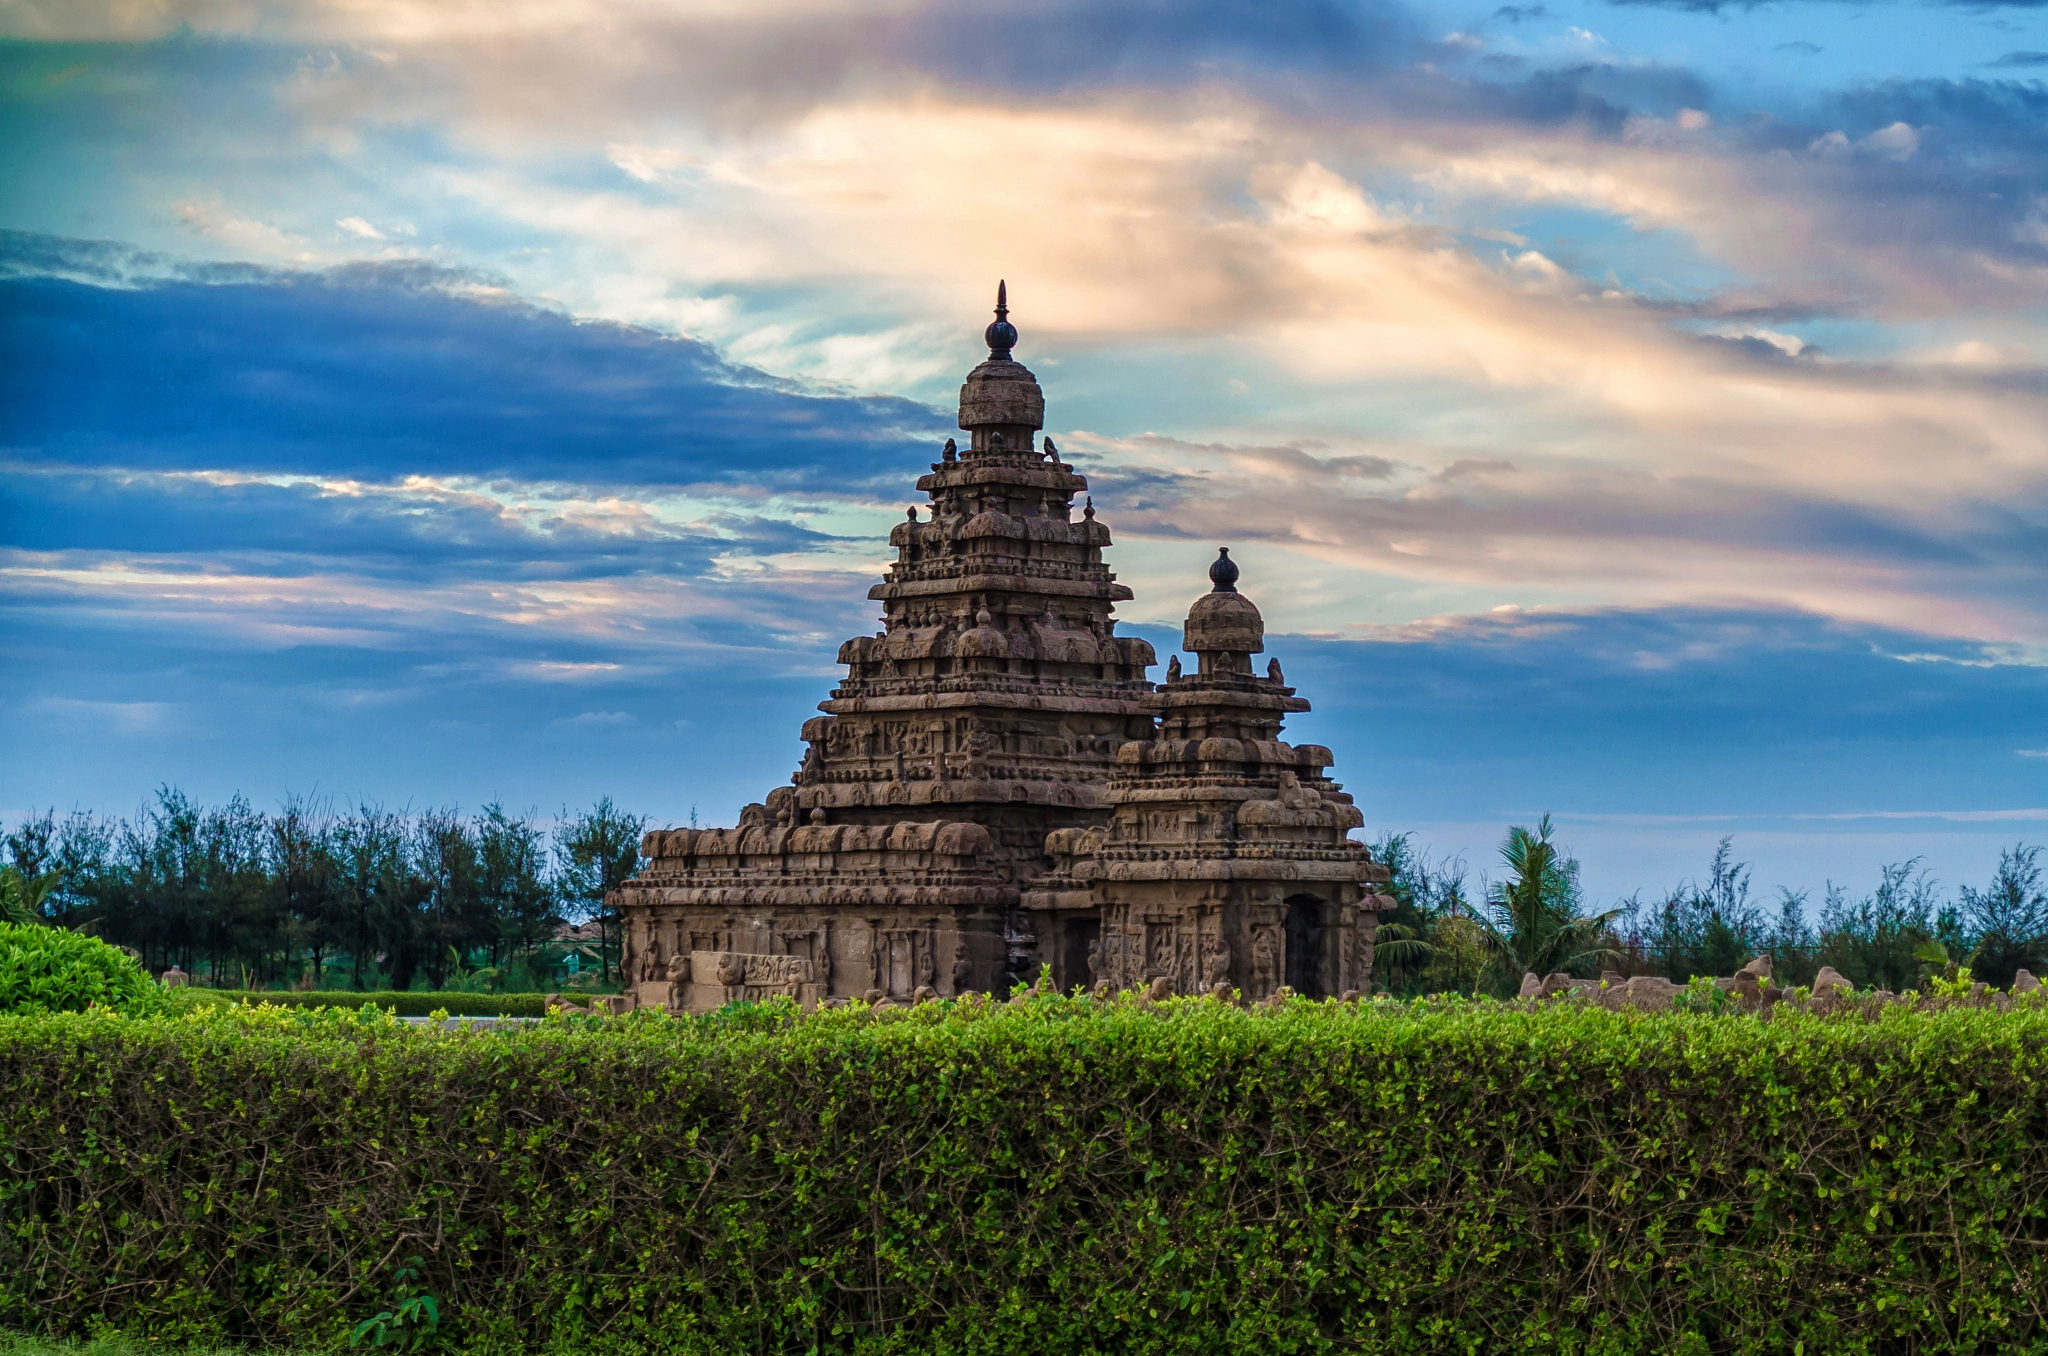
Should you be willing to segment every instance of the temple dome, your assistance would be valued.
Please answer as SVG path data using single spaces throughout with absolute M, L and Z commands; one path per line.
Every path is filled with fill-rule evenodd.
M 1249 654 L 1263 652 L 1263 619 L 1257 607 L 1243 594 L 1212 592 L 1198 599 L 1187 616 L 1182 648 L 1189 653 L 1222 652 Z
M 985 607 L 977 613 L 976 626 L 962 634 L 956 646 L 956 656 L 963 658 L 1007 658 L 1010 653 L 1010 638 L 1005 632 L 995 629 L 991 613 Z
M 1012 427 L 1036 430 L 1044 428 L 1044 399 L 1042 390 L 1031 371 L 1014 360 L 991 360 L 979 364 L 970 372 L 960 391 L 959 428 L 970 431 L 985 427 Z
M 1195 601 L 1186 619 L 1182 649 L 1192 653 L 1231 653 L 1248 655 L 1263 652 L 1263 619 L 1256 605 L 1233 588 L 1239 572 L 1224 547 L 1211 574 L 1214 587 Z

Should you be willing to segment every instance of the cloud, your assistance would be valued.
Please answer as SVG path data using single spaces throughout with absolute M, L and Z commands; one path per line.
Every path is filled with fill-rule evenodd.
M 2018 461 L 1984 460 L 1978 489 L 1952 481 L 1938 508 L 1913 455 L 1862 443 L 1856 472 L 1809 456 L 1772 467 L 1737 449 L 1790 431 L 1738 430 L 1746 415 L 1702 406 L 1670 424 L 1645 409 L 1644 418 L 1662 429 L 1659 453 L 1623 463 L 1526 447 L 1512 461 L 1460 457 L 1455 449 L 1410 441 L 1375 449 L 1372 476 L 1361 476 L 1338 448 L 1276 450 L 1149 437 L 1117 440 L 1076 434 L 1062 444 L 1098 485 L 1121 537 L 1263 543 L 1288 557 L 1285 574 L 1315 576 L 1330 586 L 1285 599 L 1280 625 L 1316 630 L 1400 578 L 1400 597 L 1436 596 L 1470 608 L 1488 597 L 1628 599 L 1640 605 L 1749 599 L 1920 630 L 2034 643 L 2048 636 L 2048 618 L 2038 611 L 2040 545 L 2048 536 L 2048 467 L 2013 443 Z M 1925 412 L 1946 402 L 1933 385 L 1887 396 L 1877 375 L 1788 354 L 1796 336 L 1734 340 L 1771 355 L 1766 364 L 1740 351 L 1741 386 L 1783 391 L 1768 402 L 1824 409 L 1861 404 L 1877 439 L 1887 401 L 1900 397 Z
M 0 304 L 0 444 L 57 463 L 179 469 L 311 472 L 376 479 L 407 475 L 517 475 L 597 484 L 721 485 L 738 494 L 824 482 L 841 489 L 899 481 L 915 462 L 912 435 L 935 436 L 950 422 L 907 400 L 822 395 L 724 360 L 703 344 L 625 325 L 583 322 L 512 297 L 476 274 L 419 263 L 357 264 L 319 272 L 250 274 L 219 283 L 166 279 L 110 290 L 21 274 L 27 257 L 64 252 L 57 243 L 29 240 L 8 251 L 17 268 Z M 820 441 L 865 452 L 821 479 Z M 102 266 L 88 249 L 75 268 Z
M 789 637 L 823 624 L 796 581 L 862 568 L 874 551 L 859 514 L 891 516 L 949 419 L 909 400 L 831 396 L 733 364 L 700 343 L 623 325 L 583 322 L 506 296 L 485 276 L 405 261 L 290 274 L 242 271 L 223 283 L 133 276 L 133 263 L 81 248 L 73 270 L 123 272 L 118 288 L 23 275 L 9 282 L 0 381 L 0 437 L 27 470 L 10 490 L 13 544 L 44 557 L 36 588 L 128 595 L 116 558 L 154 581 L 202 543 L 223 569 L 180 587 L 240 598 L 271 577 L 305 577 L 302 598 L 377 597 L 389 617 L 550 615 L 614 633 L 617 608 L 646 606 L 640 579 L 683 577 L 712 637 L 748 588 L 776 593 L 772 627 Z M 1740 600 L 2024 643 L 2044 638 L 2039 544 L 2048 520 L 2048 468 L 2029 439 L 2048 393 L 2029 367 L 1830 361 L 1798 327 L 1701 315 L 1690 334 L 1645 302 L 1610 298 L 1533 248 L 1488 265 L 1314 161 L 1260 172 L 1248 185 L 1274 266 L 1240 323 L 1273 371 L 1385 411 L 1404 384 L 1456 375 L 1484 386 L 1500 432 L 1431 433 L 1428 418 L 1373 441 L 1322 429 L 1261 441 L 1062 434 L 1070 455 L 1084 455 L 1121 539 L 1270 541 L 1331 575 L 1284 624 L 1326 628 L 1378 578 L 1453 607 L 1600 597 L 1642 606 Z M 1043 303 L 1070 328 L 1097 324 L 1103 300 L 1078 290 Z M 1552 418 L 1567 400 L 1575 434 L 1530 441 L 1516 402 Z M 1311 326 L 1256 308 L 1294 295 L 1323 298 Z M 1510 459 L 1471 455 L 1510 430 L 1522 445 Z M 1945 449 L 1939 490 L 1924 474 L 1930 440 Z M 1047 369 L 1057 428 L 1068 387 Z M 64 255 L 45 241 L 17 254 Z
M 1997 59 L 1980 64 L 1996 68 L 2029 68 L 2048 66 L 2048 52 L 2025 50 L 2019 50 L 2006 53 Z
M 637 725 L 639 719 L 627 711 L 587 711 L 555 723 L 566 727 L 580 729 L 621 729 Z
M 920 465 L 909 431 L 947 423 L 912 401 L 825 395 L 721 360 L 701 344 L 612 324 L 587 325 L 505 296 L 475 276 L 411 264 L 287 274 L 240 268 L 220 283 L 192 281 L 144 256 L 29 241 L 0 298 L 0 598 L 66 632 L 171 628 L 242 656 L 314 648 L 398 654 L 426 644 L 496 646 L 504 636 L 597 654 L 521 654 L 510 662 L 537 683 L 619 681 L 625 655 L 642 669 L 715 665 L 735 655 L 805 644 L 860 623 L 862 580 Z M 60 280 L 30 270 L 41 259 L 117 285 Z
M 26 704 L 25 713 L 68 733 L 88 728 L 99 731 L 110 731 L 129 736 L 157 734 L 165 730 L 168 718 L 176 709 L 175 704 L 159 701 L 122 701 L 88 700 L 56 696 L 46 696 Z
M 1828 57 L 1753 70 L 1724 43 L 1684 41 L 1684 15 L 1593 18 L 1524 4 L 1434 19 L 1389 0 L 993 7 L 954 3 L 637 6 L 530 0 L 489 7 L 303 0 L 33 1 L 10 6 L 0 74 L 18 134 L 0 275 L 0 596 L 69 700 L 173 702 L 182 753 L 229 768 L 233 712 L 194 675 L 212 674 L 280 748 L 296 729 L 338 765 L 372 748 L 409 776 L 523 776 L 512 752 L 613 714 L 639 784 L 679 796 L 677 692 L 721 758 L 739 758 L 752 693 L 800 711 L 816 700 L 838 638 L 873 625 L 863 593 L 975 347 L 994 278 L 1007 277 L 1060 441 L 1087 469 L 1141 617 L 1170 622 L 1215 543 L 1239 542 L 1277 630 L 1324 632 L 1345 694 L 1428 658 L 1447 683 L 1486 656 L 1525 654 L 1630 712 L 1625 686 L 1709 671 L 1724 685 L 1894 683 L 1946 710 L 2042 644 L 2048 303 L 2048 99 L 2020 60 L 1961 68 L 1966 9 L 1885 10 L 1930 34 L 1907 79 L 1831 38 L 1847 10 L 1792 10 L 1780 51 Z M 1700 668 L 1694 650 L 1735 653 L 1731 619 L 1792 615 L 1829 632 L 1826 660 Z M 1775 768 L 1702 687 L 1665 690 L 1669 705 Z M 2039 732 L 2015 729 L 1956 744 L 2021 776 Z M 1583 716 L 1606 762 L 1576 783 L 1585 813 L 1633 760 Z M 1513 666 L 1491 670 L 1467 723 L 1526 694 Z M 1371 627 L 1480 616 L 1440 648 Z M 1754 622 L 1758 645 L 1813 653 L 1805 631 Z M 1417 756 L 1401 794 L 1426 801 L 1444 776 Z M 1876 754 L 1840 770 L 1865 785 L 1883 768 Z M 1976 803 L 1932 791 L 1891 808 Z M 1572 668 L 1571 644 L 1620 649 Z M 2043 803 L 2004 782 L 1996 806 Z M 408 743 L 359 723 L 374 708 Z
M 1575 814 L 1794 816 L 1923 816 L 1931 805 L 1953 823 L 1997 820 L 2011 807 L 2044 804 L 2038 767 L 2006 752 L 2039 727 L 2037 702 L 2048 693 L 2048 668 L 2012 664 L 1929 666 L 1903 663 L 1895 656 L 1933 644 L 1969 658 L 1982 652 L 1912 633 L 1846 624 L 1801 613 L 1698 608 L 1640 610 L 1559 608 L 1459 617 L 1392 627 L 1355 641 L 1268 640 L 1315 711 L 1289 727 L 1338 751 L 1336 775 L 1360 795 L 1371 825 L 1473 815 L 1472 785 L 1490 788 L 1493 815 L 1567 808 Z M 1272 591 L 1251 593 L 1263 606 Z
M 1718 14 L 1725 10 L 1738 9 L 1748 11 L 1766 5 L 1781 3 L 1781 0 L 1606 0 L 1610 4 L 1635 7 L 1663 8 L 1692 13 Z M 1936 4 L 1951 8 L 1979 11 L 1990 11 L 2004 8 L 2023 9 L 2041 8 L 2048 0 L 1935 0 Z M 1782 2 L 1804 4 L 1816 8 L 1820 7 L 1818 0 L 1782 0 Z M 1850 0 L 1851 4 L 1866 5 L 1876 4 L 1879 0 Z M 1826 0 L 1831 7 L 1842 0 Z
M 668 103 L 680 93 L 750 118 L 855 92 L 881 69 L 904 68 L 959 81 L 1036 92 L 1186 79 L 1200 73 L 1288 66 L 1357 77 L 1414 38 L 1412 20 L 1397 4 L 1305 0 L 1263 4 L 1217 0 L 1168 5 L 1146 0 L 1056 4 L 1030 9 L 972 4 L 775 3 L 629 7 L 549 2 L 475 8 L 409 0 L 373 5 L 183 0 L 140 8 L 110 0 L 16 0 L 14 31 L 45 40 L 138 42 L 165 38 L 184 28 L 210 39 L 274 41 L 295 46 L 333 44 L 425 57 L 465 84 L 471 98 L 549 108 L 581 121 L 571 88 L 595 89 L 598 67 L 611 78 L 601 109 Z M 384 72 L 351 71 L 387 96 L 425 93 L 389 61 Z M 545 63 L 556 76 L 518 93 L 511 87 Z M 578 32 L 576 44 L 560 42 L 564 29 Z
M 219 243 L 241 254 L 267 258 L 310 261 L 315 257 L 308 249 L 305 241 L 266 223 L 236 214 L 217 203 L 183 199 L 172 206 L 179 225 L 196 235 Z

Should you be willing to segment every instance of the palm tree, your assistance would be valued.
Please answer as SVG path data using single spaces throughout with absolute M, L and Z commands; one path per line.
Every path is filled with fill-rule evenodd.
M 24 926 L 47 925 L 48 921 L 43 912 L 43 901 L 56 890 L 62 878 L 62 871 L 52 870 L 30 877 L 13 865 L 0 867 L 0 920 Z
M 1597 915 L 1581 916 L 1577 860 L 1564 855 L 1553 841 L 1551 819 L 1545 813 L 1534 832 L 1520 826 L 1511 827 L 1499 853 L 1512 875 L 1491 890 L 1484 915 L 1475 916 L 1483 942 L 1494 955 L 1496 968 L 1513 978 L 1530 971 L 1539 975 L 1585 969 L 1619 954 L 1609 943 L 1611 924 L 1623 911 L 1616 908 Z

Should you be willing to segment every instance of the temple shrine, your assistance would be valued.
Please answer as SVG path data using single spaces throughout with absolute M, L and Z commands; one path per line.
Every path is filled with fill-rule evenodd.
M 1133 598 L 1104 562 L 1111 534 L 1044 428 L 1044 392 L 1012 352 L 1019 339 L 1000 286 L 987 356 L 960 388 L 962 448 L 952 439 L 915 487 L 929 498 L 889 534 L 897 559 L 868 596 L 883 604 L 883 629 L 840 646 L 847 675 L 802 729 L 803 765 L 728 828 L 658 830 L 645 835 L 645 869 L 612 896 L 623 920 L 629 1002 L 692 1011 L 783 993 L 803 1002 L 1000 992 L 1049 968 L 1058 987 L 1144 984 L 1184 994 L 1225 984 L 1256 1000 L 1285 986 L 1313 998 L 1368 988 L 1383 869 L 1348 834 L 1363 818 L 1328 772 L 1330 750 L 1279 741 L 1284 715 L 1310 709 L 1284 682 L 1277 659 L 1256 675 L 1264 624 L 1225 548 L 1188 616 L 1182 647 L 1197 658 L 1193 673 L 1172 658 L 1163 685 L 1147 679 L 1158 658 L 1146 640 L 1116 634 L 1115 603 Z

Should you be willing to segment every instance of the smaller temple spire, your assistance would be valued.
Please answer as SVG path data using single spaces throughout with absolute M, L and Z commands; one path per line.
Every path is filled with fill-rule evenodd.
M 1005 280 L 999 280 L 995 319 L 987 328 L 984 336 L 989 348 L 991 361 L 1012 361 L 1012 350 L 1018 341 L 1019 335 L 1016 327 L 1009 322 Z
M 1223 593 L 1236 593 L 1235 585 L 1241 574 L 1238 565 L 1229 558 L 1229 547 L 1220 547 L 1218 559 L 1209 566 L 1208 575 L 1212 582 L 1214 592 Z

